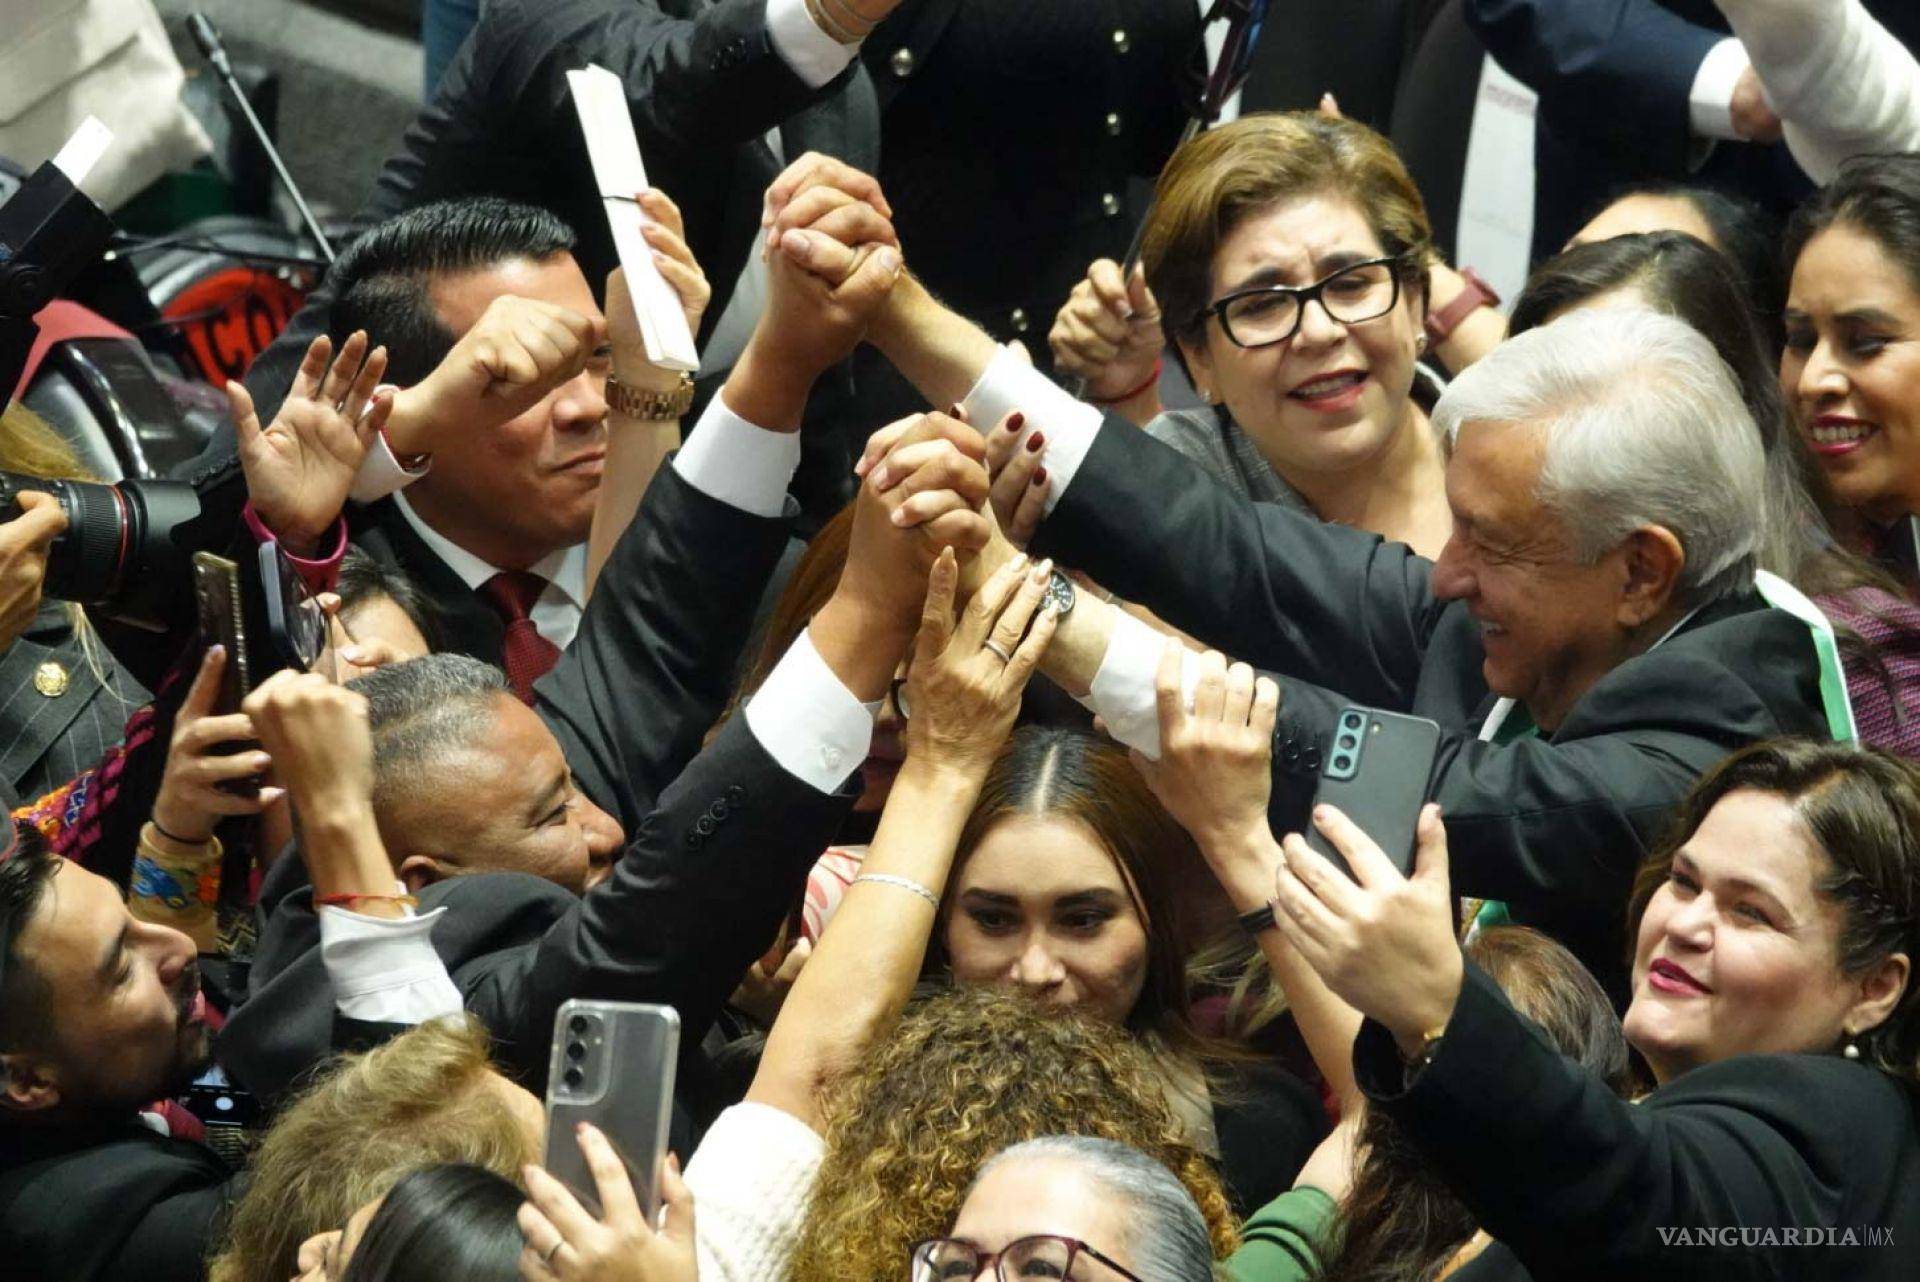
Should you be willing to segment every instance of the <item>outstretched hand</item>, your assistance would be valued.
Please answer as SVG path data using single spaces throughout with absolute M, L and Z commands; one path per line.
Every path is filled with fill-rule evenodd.
M 1334 994 L 1390 1031 L 1405 1054 L 1412 1055 L 1449 1021 L 1463 981 L 1464 961 L 1454 933 L 1446 837 L 1438 806 L 1429 804 L 1420 813 L 1414 874 L 1405 877 L 1374 841 L 1333 806 L 1316 805 L 1312 821 L 1354 871 L 1351 879 L 1294 833 L 1283 839 L 1284 861 L 1276 872 L 1274 908 L 1278 927 Z
M 369 351 L 367 334 L 356 330 L 334 358 L 331 341 L 323 334 L 311 343 L 278 414 L 270 425 L 262 430 L 251 396 L 240 382 L 230 380 L 225 387 L 236 432 L 238 453 L 255 511 L 266 526 L 296 553 L 311 553 L 339 515 L 371 443 L 385 424 L 394 402 L 391 392 L 375 393 L 388 363 L 384 346 Z
M 1161 753 L 1156 761 L 1133 749 L 1131 759 L 1163 806 L 1191 833 L 1210 862 L 1216 862 L 1228 848 L 1252 838 L 1270 847 L 1267 813 L 1271 787 L 1271 744 L 1280 698 L 1279 684 L 1243 663 L 1229 665 L 1221 653 L 1209 650 L 1197 657 L 1192 711 L 1185 707 L 1182 672 L 1187 650 L 1177 638 L 1167 639 L 1155 682 Z

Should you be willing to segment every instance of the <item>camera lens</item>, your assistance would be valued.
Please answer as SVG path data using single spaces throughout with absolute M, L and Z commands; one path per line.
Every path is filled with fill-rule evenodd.
M 1357 737 L 1350 733 L 1341 733 L 1338 738 L 1337 743 L 1340 748 L 1350 751 L 1357 747 Z
M 584 1074 L 578 1067 L 569 1067 L 563 1075 L 563 1081 L 568 1088 L 577 1089 L 584 1083 Z
M 569 1042 L 566 1048 L 566 1053 L 569 1059 L 577 1062 L 583 1059 L 586 1053 L 586 1047 L 584 1043 L 578 1040 Z
M 589 1029 L 590 1024 L 586 1017 L 576 1014 L 569 1022 L 569 1032 L 576 1037 L 584 1036 Z
M 1352 768 L 1353 759 L 1350 755 L 1342 753 L 1333 757 L 1333 767 L 1339 771 L 1346 771 Z

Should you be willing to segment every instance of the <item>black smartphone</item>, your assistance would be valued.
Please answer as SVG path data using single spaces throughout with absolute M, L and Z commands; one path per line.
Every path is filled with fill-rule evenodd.
M 233 561 L 205 551 L 193 555 L 193 577 L 202 639 L 207 646 L 222 645 L 226 652 L 220 691 L 213 709 L 215 716 L 240 712 L 242 702 L 253 687 L 253 672 L 243 588 L 239 566 Z M 256 796 L 262 780 L 255 776 L 221 783 L 214 786 L 238 796 Z M 259 745 L 252 741 L 235 741 L 216 745 L 212 751 L 220 756 L 253 749 Z
M 1339 716 L 1333 745 L 1326 754 L 1313 802 L 1335 806 L 1367 834 L 1404 874 L 1412 872 L 1418 816 L 1427 798 L 1440 743 L 1440 727 L 1432 720 L 1359 706 L 1346 707 Z M 1345 869 L 1345 860 L 1310 823 L 1306 836 L 1309 846 Z
M 557 1012 L 551 1051 L 546 1104 L 547 1134 L 544 1166 L 598 1216 L 602 1210 L 595 1182 L 577 1142 L 576 1123 L 587 1121 L 604 1133 L 622 1159 L 649 1224 L 657 1222 L 659 1174 L 666 1153 L 679 1046 L 680 1021 L 676 1010 L 667 1006 L 578 999 L 570 999 Z
M 323 654 L 331 655 L 327 617 L 307 584 L 277 543 L 268 542 L 258 545 L 258 565 L 268 638 L 278 665 L 311 672 Z M 324 674 L 337 681 L 336 670 Z

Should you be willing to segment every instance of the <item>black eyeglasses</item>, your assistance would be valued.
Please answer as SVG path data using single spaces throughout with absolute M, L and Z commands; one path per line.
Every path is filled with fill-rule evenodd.
M 984 1252 L 965 1240 L 946 1238 L 929 1239 L 916 1244 L 912 1253 L 911 1282 L 970 1282 L 991 1262 L 999 1282 L 1061 1282 L 1072 1277 L 1074 1259 L 1083 1254 L 1097 1261 L 1130 1282 L 1144 1282 L 1139 1277 L 1087 1243 L 1060 1235 L 1035 1235 L 1013 1241 L 997 1253 Z
M 1211 304 L 1201 312 L 1201 321 L 1217 316 L 1228 339 L 1241 348 L 1256 348 L 1292 339 L 1301 325 L 1307 304 L 1317 300 L 1330 319 L 1350 325 L 1371 321 L 1390 312 L 1399 300 L 1402 270 L 1405 254 L 1378 258 L 1351 264 L 1308 286 L 1264 286 L 1238 291 Z

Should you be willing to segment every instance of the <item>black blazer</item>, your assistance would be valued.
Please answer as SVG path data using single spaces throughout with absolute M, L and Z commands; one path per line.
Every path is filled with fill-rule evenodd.
M 684 214 L 689 244 L 714 287 L 701 338 L 719 320 L 758 233 L 763 192 L 782 167 L 763 135 L 776 127 L 791 159 L 809 149 L 828 152 L 870 172 L 878 160 L 878 114 L 871 85 L 857 58 L 846 72 L 816 91 L 797 76 L 770 43 L 763 0 L 493 0 L 382 173 L 361 217 L 371 223 L 432 201 L 486 193 L 546 207 L 566 221 L 580 237 L 575 255 L 597 298 L 617 260 L 564 73 L 595 62 L 622 77 L 650 182 L 671 194 Z M 248 372 L 246 381 L 264 421 L 278 408 L 308 343 L 324 329 L 332 292 L 324 285 Z M 232 455 L 231 430 L 220 429 L 206 457 Z
M 201 1282 L 210 1250 L 231 1203 L 239 1197 L 245 1181 L 205 1144 L 161 1136 L 132 1116 L 66 1126 L 29 1129 L 10 1122 L 0 1133 L 0 1241 L 5 1243 L 4 1277 L 22 1282 Z M 403 1030 L 396 1026 L 334 1018 L 331 1049 L 344 1052 L 365 1049 Z
M 0 655 L 0 775 L 18 796 L 32 801 L 96 765 L 109 748 L 120 742 L 127 719 L 150 698 L 102 642 L 89 649 L 83 645 L 64 604 L 51 601 L 44 603 L 30 628 Z
M 1493 700 L 1484 683 L 1479 629 L 1462 604 L 1438 601 L 1430 591 L 1430 562 L 1373 535 L 1232 495 L 1183 455 L 1112 417 L 1037 536 L 1035 555 L 1053 555 L 1198 639 L 1281 677 L 1282 700 L 1275 744 L 1272 816 L 1276 831 L 1301 831 L 1338 712 L 1351 702 L 1429 717 L 1443 728 L 1442 750 L 1429 795 L 1445 809 L 1455 892 L 1508 901 L 1517 920 L 1544 930 L 1571 948 L 1617 995 L 1621 992 L 1622 918 L 1632 873 L 1682 795 L 1710 765 L 1747 742 L 1790 733 L 1826 737 L 1815 655 L 1804 624 L 1748 595 L 1715 602 L 1660 646 L 1620 665 L 1589 689 L 1554 735 L 1498 747 L 1476 740 Z
M 1705 1282 L 1748 1278 L 1904 1282 L 1920 1276 L 1920 1125 L 1914 1090 L 1877 1070 L 1830 1055 L 1745 1055 L 1694 1069 L 1632 1105 L 1615 1097 L 1602 1081 L 1553 1049 L 1542 1033 L 1514 1011 L 1493 981 L 1472 965 L 1440 1049 L 1408 1089 L 1397 1047 L 1383 1026 L 1367 1021 L 1355 1045 L 1355 1072 L 1374 1105 L 1392 1116 L 1497 1243 L 1454 1276 L 1458 1278 Z M 1816 1246 L 1784 1244 L 1784 1229 L 1818 1241 Z M 1741 1245 L 1742 1227 L 1755 1244 Z
M 1497 61 L 1540 94 L 1536 151 L 1537 183 L 1534 256 L 1551 255 L 1620 186 L 1653 180 L 1697 183 L 1742 194 L 1782 216 L 1814 189 L 1783 146 L 1720 141 L 1708 147 L 1692 134 L 1689 103 L 1692 84 L 1706 53 L 1731 31 L 1712 0 L 1465 0 L 1465 16 Z M 1920 8 L 1905 0 L 1865 0 L 1867 9 L 1910 48 L 1920 44 Z
M 569 996 L 663 1002 L 680 1010 L 684 1045 L 694 1047 L 744 971 L 764 951 L 851 803 L 852 791 L 829 797 L 790 775 L 768 756 L 738 716 L 694 757 L 729 692 L 733 658 L 744 641 L 754 602 L 785 541 L 781 522 L 748 515 L 693 490 L 670 465 L 662 469 L 604 571 L 578 636 L 554 670 L 536 686 L 537 710 L 555 733 L 583 791 L 622 822 L 630 843 L 608 880 L 581 899 L 542 879 L 509 873 L 467 875 L 428 887 L 422 908 L 450 907 L 433 938 L 468 1006 L 493 1031 L 502 1063 L 537 1091 L 543 1088 L 553 1012 Z M 325 982 L 310 891 L 297 860 L 285 855 L 261 894 L 259 942 L 246 998 L 222 1032 L 221 1053 L 238 1080 L 271 1100 L 323 1057 L 327 1046 Z
M 405 574 L 430 610 L 430 642 L 436 649 L 466 654 L 497 666 L 504 666 L 504 624 L 498 613 L 468 585 L 419 535 L 390 497 L 368 505 L 350 504 L 345 511 L 351 542 L 377 561 Z

